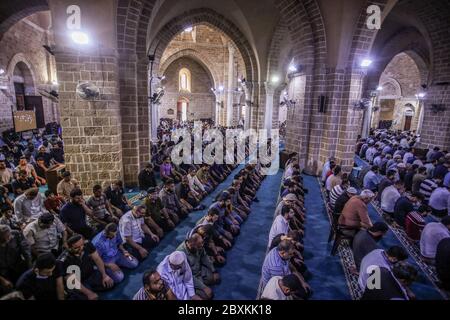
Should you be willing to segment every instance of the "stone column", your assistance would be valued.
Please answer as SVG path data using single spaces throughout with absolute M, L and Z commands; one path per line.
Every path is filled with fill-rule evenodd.
M 242 84 L 245 96 L 245 105 L 244 124 L 244 128 L 245 130 L 250 129 L 251 125 L 251 110 L 252 106 L 251 95 L 252 87 L 251 83 L 247 83 L 247 82 Z
M 235 82 L 234 79 L 234 58 L 235 50 L 233 46 L 229 42 L 228 47 L 229 56 L 228 63 L 228 89 L 227 94 L 226 117 L 226 126 L 232 126 L 233 124 L 233 94 Z
M 69 48 L 60 47 L 54 49 L 57 69 L 57 76 L 60 84 L 59 99 L 59 104 L 61 115 L 61 123 L 63 130 L 63 138 L 65 145 L 66 167 L 80 183 L 82 190 L 86 193 L 91 193 L 93 185 L 107 181 L 123 178 L 122 155 L 121 145 L 122 141 L 121 134 L 121 124 L 120 103 L 118 83 L 118 56 L 115 50 L 105 49 L 91 50 L 87 52 L 79 51 Z M 100 89 L 100 95 L 94 99 L 85 100 L 76 93 L 77 84 L 88 81 Z
M 264 122 L 264 126 L 263 128 L 267 130 L 268 137 L 269 135 L 270 137 L 272 126 L 272 121 L 273 109 L 274 99 L 275 87 L 270 82 L 266 82 L 265 85 L 265 103 Z

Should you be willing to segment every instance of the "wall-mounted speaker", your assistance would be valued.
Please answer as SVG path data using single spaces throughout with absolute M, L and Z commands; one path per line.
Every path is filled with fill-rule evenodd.
M 318 98 L 319 113 L 326 113 L 326 96 L 322 95 L 321 94 Z

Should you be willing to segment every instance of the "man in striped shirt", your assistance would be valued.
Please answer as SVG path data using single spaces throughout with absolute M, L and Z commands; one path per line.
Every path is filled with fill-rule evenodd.
M 331 191 L 330 194 L 330 204 L 332 208 L 334 208 L 336 201 L 340 195 L 344 193 L 344 192 L 349 186 L 349 182 L 347 179 L 343 179 L 345 180 L 342 180 L 341 184 L 336 185 Z
M 426 179 L 421 183 L 420 188 L 420 192 L 424 197 L 424 201 L 427 205 L 433 191 L 442 183 L 442 177 L 439 176 L 432 179 Z

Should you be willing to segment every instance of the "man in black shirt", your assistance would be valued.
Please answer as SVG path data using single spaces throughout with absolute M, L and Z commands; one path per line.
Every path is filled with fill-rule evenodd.
M 25 170 L 21 170 L 18 174 L 18 179 L 14 180 L 13 179 L 12 186 L 13 192 L 16 197 L 20 195 L 30 188 L 36 188 L 37 186 L 34 179 L 32 177 L 28 177 L 26 172 Z
M 63 143 L 60 141 L 58 141 L 53 147 L 51 150 L 51 158 L 52 158 L 59 164 L 64 164 L 65 161 L 64 158 Z
M 91 240 L 94 235 L 95 231 L 87 225 L 86 219 L 86 215 L 92 211 L 85 203 L 81 189 L 75 189 L 71 191 L 70 196 L 71 200 L 62 207 L 60 211 L 60 219 L 66 226 L 70 231 L 83 235 L 86 238 Z
M 436 269 L 438 276 L 443 288 L 448 291 L 450 291 L 450 238 L 445 238 L 440 241 L 437 247 L 436 255 L 435 260 Z
M 364 293 L 361 300 L 405 300 L 416 299 L 409 287 L 416 279 L 418 274 L 417 270 L 411 265 L 403 261 L 397 263 L 392 267 L 392 271 L 382 267 L 379 268 L 380 280 L 380 287 L 371 289 L 366 286 Z
M 388 232 L 388 226 L 383 222 L 375 222 L 372 227 L 366 230 L 362 229 L 356 234 L 353 240 L 352 247 L 355 264 L 358 271 L 360 268 L 360 264 L 363 258 L 369 253 L 374 250 L 378 248 L 377 242 L 381 240 L 383 236 Z
M 153 165 L 150 163 L 148 163 L 143 170 L 142 169 L 138 176 L 140 190 L 146 191 L 150 188 L 158 186 L 157 185 L 153 170 Z
M 338 197 L 335 203 L 334 209 L 333 213 L 336 215 L 340 215 L 345 205 L 351 197 L 357 195 L 357 191 L 355 188 L 351 187 L 350 187 Z
M 124 194 L 124 191 L 122 181 L 118 180 L 116 180 L 105 190 L 105 194 L 110 203 L 113 207 L 114 210 L 116 210 L 117 215 L 120 216 L 125 213 L 132 209 L 126 198 Z
M 44 160 L 42 157 L 38 157 L 35 164 L 33 165 L 37 175 L 39 177 L 45 182 L 46 177 L 46 173 L 48 169 L 48 165 L 46 165 Z
M 36 300 L 64 300 L 64 288 L 63 279 L 59 269 L 56 268 L 56 260 L 52 253 L 44 253 L 38 256 L 33 269 L 30 269 L 21 276 L 17 283 L 17 289 L 23 293 L 25 299 L 29 299 L 33 297 Z
M 394 208 L 394 216 L 395 222 L 399 225 L 404 228 L 405 226 L 405 219 L 408 213 L 414 211 L 414 207 L 418 201 L 422 201 L 423 199 L 423 195 L 419 193 L 414 193 L 410 195 L 408 194 L 407 194 L 400 197 L 396 202 Z
M 81 235 L 76 234 L 67 241 L 68 248 L 58 257 L 57 265 L 60 274 L 64 276 L 66 285 L 71 284 L 76 284 L 75 280 L 69 277 L 75 268 L 78 268 L 80 279 L 76 279 L 81 282 L 78 290 L 76 287 L 66 288 L 75 296 L 84 296 L 90 300 L 95 300 L 99 298 L 94 291 L 103 291 L 113 287 L 114 282 L 107 274 L 105 270 L 105 266 L 94 245 L 88 241 L 85 241 Z
M 17 281 L 21 274 L 31 267 L 31 254 L 30 247 L 20 231 L 12 230 L 8 225 L 0 225 L 0 296 L 9 292 L 14 287 L 14 283 Z

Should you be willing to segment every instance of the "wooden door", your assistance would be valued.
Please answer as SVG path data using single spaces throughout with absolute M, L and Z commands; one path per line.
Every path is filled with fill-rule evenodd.
M 45 117 L 44 113 L 43 106 L 42 96 L 25 96 L 25 110 L 35 111 L 37 128 L 44 128 L 45 126 Z
M 405 120 L 404 131 L 409 131 L 411 129 L 412 117 L 413 116 L 405 116 Z

